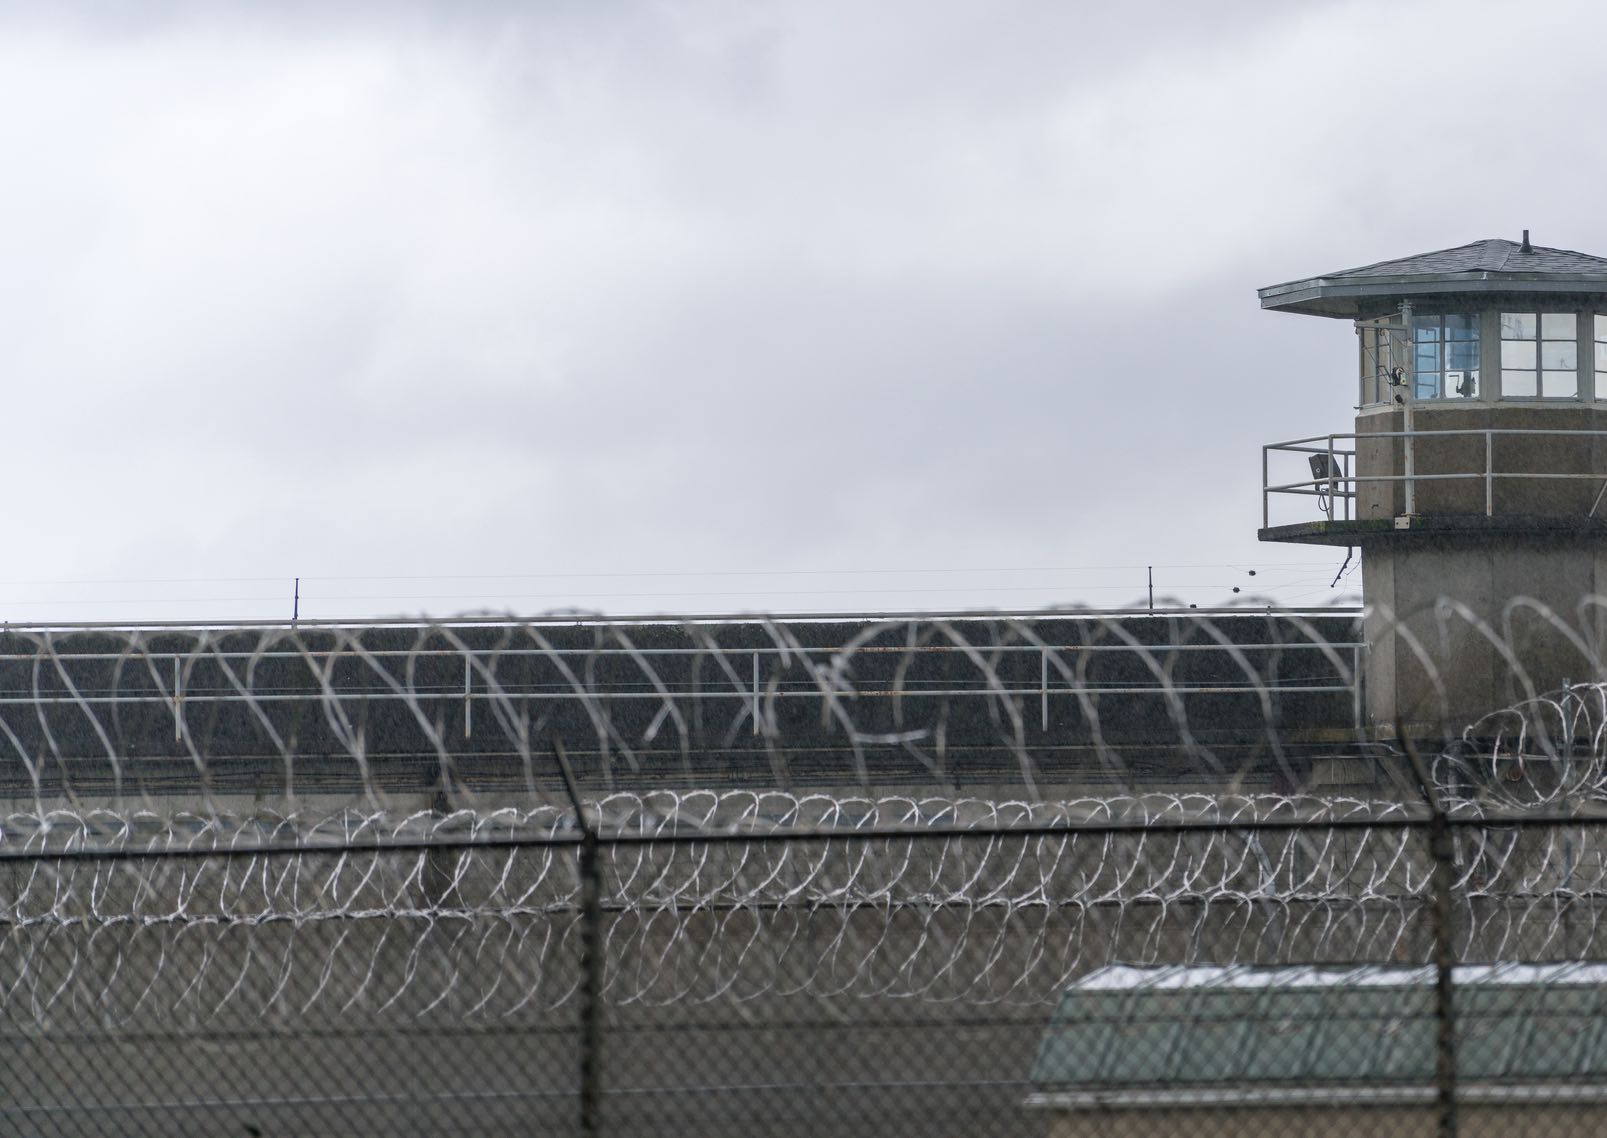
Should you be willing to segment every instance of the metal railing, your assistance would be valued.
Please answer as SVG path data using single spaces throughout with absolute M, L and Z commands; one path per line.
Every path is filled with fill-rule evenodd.
M 1339 440 L 1355 440 L 1357 435 L 1331 434 L 1264 445 L 1263 450 L 1263 527 L 1270 526 L 1270 496 L 1275 493 L 1318 497 L 1320 507 L 1329 521 L 1352 519 L 1355 490 L 1355 449 L 1336 445 Z M 1274 452 L 1305 455 L 1308 459 L 1313 477 L 1307 480 L 1275 485 L 1271 482 L 1271 457 Z M 1336 501 L 1345 503 L 1341 518 L 1336 519 Z
M 371 705 L 448 699 L 472 705 L 505 702 L 713 702 L 814 699 L 836 691 L 860 699 L 970 696 L 1011 697 L 1075 693 L 1132 694 L 1153 691 L 1161 682 L 1149 666 L 1166 659 L 1270 652 L 1327 656 L 1364 647 L 1358 639 L 1315 639 L 1301 632 L 1311 620 L 1354 617 L 1359 610 L 1340 608 L 1279 609 L 1291 635 L 1281 639 L 1258 627 L 1245 637 L 1188 639 L 1176 628 L 1152 642 L 1111 630 L 1144 618 L 1178 619 L 1182 631 L 1197 630 L 1202 621 L 1262 619 L 1260 611 L 1243 608 L 1073 612 L 1046 610 L 989 618 L 928 616 L 912 621 L 859 616 L 849 630 L 827 629 L 814 644 L 802 642 L 803 621 L 734 619 L 697 637 L 670 622 L 569 622 L 564 628 L 586 632 L 561 643 L 532 632 L 541 622 L 430 625 L 353 622 L 336 628 L 340 643 L 311 645 L 293 630 L 272 626 L 244 626 L 228 638 L 203 625 L 175 627 L 164 640 L 94 625 L 105 643 L 82 637 L 87 629 L 43 629 L 0 645 L 0 707 L 143 705 L 169 709 L 177 719 L 196 706 L 361 700 Z M 1166 680 L 1180 694 L 1212 693 L 1259 685 L 1286 691 L 1349 691 L 1327 676 L 1312 682 L 1230 672 L 1231 679 Z M 1125 682 L 1088 674 L 1089 662 L 1119 658 L 1137 663 L 1144 678 Z M 392 632 L 390 641 L 369 643 L 363 632 Z M 956 625 L 948 641 L 933 635 L 951 619 Z M 655 628 L 667 630 L 658 644 L 641 639 Z M 913 669 L 917 660 L 931 665 L 930 675 Z M 460 633 L 487 632 L 472 643 Z
M 1276 494 L 1315 497 L 1328 522 L 1353 520 L 1358 486 L 1363 483 L 1404 483 L 1404 513 L 1409 516 L 1415 513 L 1419 483 L 1478 480 L 1484 484 L 1484 516 L 1494 516 L 1495 483 L 1505 480 L 1582 481 L 1602 483 L 1588 516 L 1594 516 L 1607 492 L 1607 471 L 1554 471 L 1532 472 L 1495 470 L 1495 439 L 1507 437 L 1560 437 L 1607 442 L 1607 431 L 1485 428 L 1384 431 L 1365 433 L 1335 433 L 1263 445 L 1263 527 L 1270 526 L 1271 497 Z M 1483 438 L 1483 468 L 1463 471 L 1423 473 L 1416 470 L 1416 447 L 1423 440 L 1438 441 L 1462 437 Z M 1404 474 L 1358 474 L 1355 444 L 1360 440 L 1371 441 L 1401 439 Z M 1306 479 L 1275 483 L 1272 479 L 1273 454 L 1305 455 L 1312 476 Z
M 1201 734 L 1273 728 L 1287 715 L 1321 731 L 1361 725 L 1363 653 L 1355 609 L 1257 610 L 1039 613 L 1010 617 L 819 621 L 484 623 L 310 627 L 14 630 L 0 636 L 0 796 L 120 794 L 125 783 L 157 796 L 255 794 L 263 771 L 284 773 L 302 793 L 341 794 L 378 782 L 400 794 L 435 785 L 450 795 L 543 789 L 530 741 L 558 731 L 590 743 L 571 752 L 604 782 L 644 768 L 681 786 L 742 771 L 792 785 L 849 785 L 902 762 L 915 778 L 940 769 L 950 781 L 1032 779 L 1043 757 L 1118 740 L 1138 746 L 1192 720 Z

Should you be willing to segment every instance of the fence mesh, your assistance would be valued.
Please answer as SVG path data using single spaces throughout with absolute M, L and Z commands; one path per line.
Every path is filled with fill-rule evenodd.
M 465 623 L 272 628 L 22 629 L 0 634 L 0 1120 L 15 1134 L 249 1133 L 998 1135 L 1445 1132 L 1448 1105 L 1463 1133 L 1595 1133 L 1607 1074 L 1601 811 L 1607 687 L 1593 681 L 1522 699 L 1439 735 L 1403 735 L 1367 724 L 1356 613 L 1037 614 L 986 619 Z

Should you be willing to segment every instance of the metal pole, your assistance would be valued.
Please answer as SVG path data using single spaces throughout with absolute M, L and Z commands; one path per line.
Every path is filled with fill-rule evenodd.
M 1428 829 L 1429 851 L 1434 863 L 1431 885 L 1432 892 L 1430 910 L 1434 945 L 1436 1038 L 1435 1070 L 1438 1114 L 1437 1133 L 1440 1138 L 1456 1138 L 1458 1125 L 1456 1101 L 1456 1045 L 1454 1007 L 1454 951 L 1452 942 L 1453 894 L 1455 880 L 1454 847 L 1448 819 L 1435 793 L 1421 756 L 1401 721 L 1396 720 L 1397 736 L 1401 741 L 1426 800 L 1430 815 Z
M 1147 566 L 1148 592 L 1148 607 L 1150 612 L 1154 611 L 1153 566 Z
M 1269 471 L 1269 450 L 1268 446 L 1263 446 L 1263 528 L 1270 528 L 1269 511 L 1269 492 L 1268 488 L 1270 484 Z
M 1362 646 L 1358 645 L 1352 649 L 1353 716 L 1355 728 L 1359 731 L 1365 728 L 1364 710 L 1365 704 L 1365 692 L 1362 654 L 1364 650 Z
M 1327 439 L 1327 457 L 1328 487 L 1329 491 L 1327 515 L 1330 522 L 1334 521 L 1334 512 L 1337 484 L 1337 466 L 1334 451 L 1334 437 L 1331 433 Z
M 1493 516 L 1493 432 L 1487 429 L 1485 433 L 1486 446 L 1485 451 L 1485 493 L 1486 517 Z
M 579 858 L 581 941 L 581 978 L 577 1013 L 579 1020 L 579 1099 L 580 1131 L 584 1136 L 602 1133 L 601 1116 L 602 1007 L 603 963 L 600 845 L 599 837 L 581 802 L 576 780 L 561 742 L 554 738 L 552 748 L 580 829 Z
M 1041 731 L 1048 732 L 1048 682 L 1047 649 L 1041 650 L 1040 663 L 1041 717 Z
M 1415 471 L 1414 424 L 1413 411 L 1415 399 L 1415 357 L 1412 361 L 1413 369 L 1408 373 L 1409 380 L 1404 393 L 1403 402 L 1405 497 L 1405 513 L 1409 516 L 1415 515 Z M 1411 335 L 1411 304 L 1403 303 L 1401 307 L 1402 322 L 1405 327 L 1409 344 Z

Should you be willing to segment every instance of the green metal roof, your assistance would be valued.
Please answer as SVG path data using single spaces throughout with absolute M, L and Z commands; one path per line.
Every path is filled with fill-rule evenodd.
M 1262 1092 L 1299 1088 L 1424 1089 L 1434 1080 L 1436 1029 L 1432 969 L 1371 966 L 1339 969 L 1235 966 L 1152 968 L 1116 966 L 1090 973 L 1064 994 L 1039 1049 L 1030 1079 L 1038 1092 L 1080 1092 L 1100 1102 L 1111 1092 L 1151 1092 L 1149 1100 L 1229 1101 L 1221 1091 Z M 1607 965 L 1495 965 L 1456 969 L 1457 1064 L 1460 1083 L 1508 1087 L 1555 1083 L 1607 1085 Z

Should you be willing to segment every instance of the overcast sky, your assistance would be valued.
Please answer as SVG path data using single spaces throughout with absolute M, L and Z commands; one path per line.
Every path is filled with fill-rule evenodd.
M 670 3 L 146 3 L 0 6 L 0 284 L 7 502 L 0 620 L 287 617 L 297 574 L 308 616 L 578 608 L 632 612 L 1118 605 L 1142 600 L 1152 563 L 1159 594 L 1203 605 L 1261 590 L 1298 605 L 1356 595 L 1329 588 L 1344 551 L 1259 545 L 1261 444 L 1351 428 L 1355 339 L 1346 323 L 1259 312 L 1257 286 L 1531 228 L 1536 243 L 1607 253 L 1607 148 L 1599 144 L 1607 8 L 1581 3 L 1093 3 L 920 0 Z

